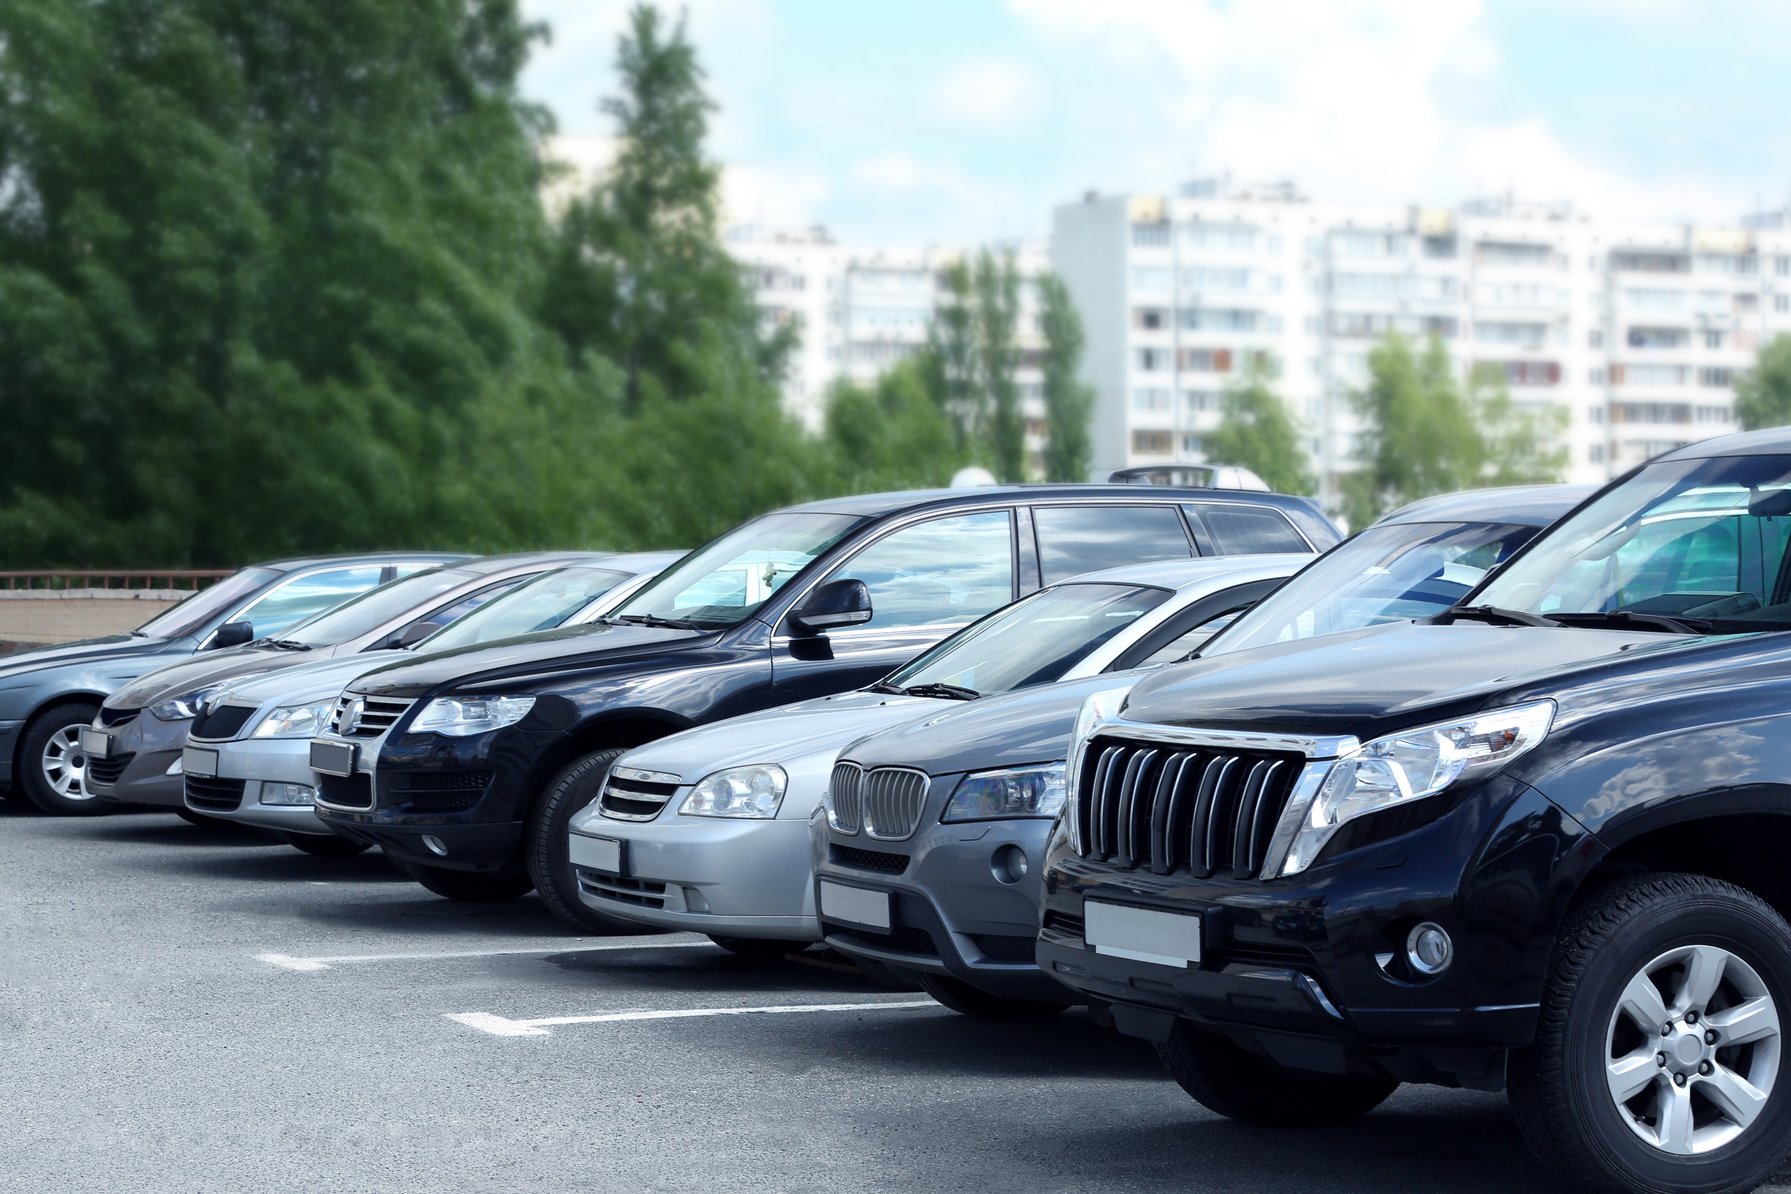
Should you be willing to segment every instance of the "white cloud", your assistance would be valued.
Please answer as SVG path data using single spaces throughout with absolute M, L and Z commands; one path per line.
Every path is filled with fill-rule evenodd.
M 824 174 L 811 170 L 783 170 L 760 165 L 728 164 L 723 169 L 722 186 L 725 224 L 754 224 L 775 227 L 804 227 L 823 222 L 823 207 L 832 194 L 832 187 Z
M 936 80 L 929 108 L 934 118 L 955 124 L 997 130 L 1013 127 L 1039 115 L 1044 89 L 1033 67 L 1014 59 L 998 57 L 964 59 L 948 67 Z

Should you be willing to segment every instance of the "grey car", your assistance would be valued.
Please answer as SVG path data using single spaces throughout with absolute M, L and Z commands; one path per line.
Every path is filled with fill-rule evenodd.
M 846 746 L 828 792 L 825 815 L 813 825 L 817 907 L 826 943 L 850 957 L 910 972 L 939 1002 L 967 1014 L 1007 1019 L 1052 1014 L 1070 1005 L 1070 993 L 1033 964 L 1040 898 L 1038 879 L 1050 828 L 1064 800 L 1064 760 L 1079 713 L 1120 699 L 1141 672 L 1049 686 L 976 703 L 923 722 L 911 722 Z M 1552 486 L 1482 491 L 1426 500 L 1393 513 L 1322 557 L 1198 649 L 1201 658 L 1433 614 L 1462 598 L 1486 573 L 1591 492 L 1589 488 Z M 907 785 L 903 819 L 893 827 L 876 803 L 893 781 Z
M 685 731 L 624 754 L 612 768 L 598 799 L 572 821 L 568 847 L 585 907 L 609 917 L 702 932 L 740 953 L 776 951 L 819 939 L 808 866 L 808 816 L 818 806 L 839 748 L 873 729 L 934 716 L 992 694 L 1184 656 L 1222 620 L 1262 597 L 1313 557 L 1285 553 L 1129 565 L 1071 578 L 988 614 L 867 689 L 795 703 Z
M 102 801 L 185 809 L 180 756 L 193 719 L 210 695 L 227 683 L 321 659 L 414 644 L 527 579 L 550 569 L 592 557 L 588 552 L 555 552 L 496 556 L 457 562 L 391 582 L 273 637 L 265 637 L 247 645 L 171 664 L 144 675 L 107 696 L 91 726 L 79 735 L 86 756 L 88 792 Z
M 216 693 L 193 723 L 182 754 L 186 809 L 195 815 L 232 820 L 281 833 L 290 844 L 309 853 L 327 855 L 357 854 L 367 846 L 336 834 L 314 815 L 315 777 L 309 762 L 309 740 L 322 728 L 337 697 L 348 684 L 371 669 L 408 657 L 407 649 L 395 648 L 321 660 L 270 674 L 251 676 Z M 408 649 L 420 654 L 547 632 L 568 636 L 617 607 L 657 573 L 681 557 L 678 551 L 602 555 L 532 578 Z M 417 800 L 454 799 L 454 794 L 418 794 Z
M 285 559 L 246 567 L 149 620 L 130 633 L 0 657 L 0 787 L 24 796 L 45 813 L 68 815 L 103 811 L 87 787 L 87 757 L 78 740 L 110 693 L 147 672 L 192 655 L 279 634 L 309 618 L 386 582 L 465 557 L 451 553 L 409 552 Z

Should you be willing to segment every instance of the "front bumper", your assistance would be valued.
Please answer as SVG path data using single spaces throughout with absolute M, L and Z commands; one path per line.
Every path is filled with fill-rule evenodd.
M 113 803 L 175 808 L 184 807 L 184 780 L 178 767 L 169 775 L 169 771 L 180 759 L 191 721 L 164 722 L 145 710 L 124 724 L 98 728 L 111 741 L 105 759 L 90 755 L 86 773 L 87 788 L 98 799 Z
M 1039 969 L 1034 959 L 1040 896 L 1039 877 L 1053 823 L 1040 819 L 932 824 L 905 842 L 886 842 L 827 831 L 824 857 L 816 866 L 816 878 L 889 895 L 892 922 L 888 931 L 829 917 L 821 904 L 822 940 L 840 952 L 909 969 L 953 977 L 999 997 L 1050 1002 L 1069 1002 L 1072 993 Z M 1025 873 L 1009 882 L 996 875 L 1013 876 L 1012 850 L 1025 857 Z M 898 874 L 888 872 L 905 858 L 906 864 Z
M 308 739 L 248 739 L 225 742 L 189 741 L 192 749 L 216 752 L 215 775 L 208 781 L 189 771 L 186 776 L 185 806 L 194 812 L 277 831 L 332 836 L 332 830 L 318 819 L 312 805 L 278 805 L 261 803 L 265 783 L 297 784 L 314 787 L 317 780 L 309 765 Z
M 1289 1067 L 1334 1072 L 1378 1070 L 1405 1080 L 1492 1089 L 1502 1084 L 1505 1054 L 1533 1042 L 1552 938 L 1544 927 L 1552 910 L 1548 878 L 1586 837 L 1584 830 L 1538 793 L 1514 781 L 1495 778 L 1426 826 L 1326 860 L 1298 876 L 1268 881 L 1127 870 L 1077 857 L 1061 832 L 1052 842 L 1045 878 L 1037 962 L 1055 979 L 1091 997 L 1112 1001 L 1116 1027 L 1134 1035 L 1164 1040 L 1179 1018 L 1216 1030 Z M 1095 951 L 1084 938 L 1087 899 L 1200 917 L 1201 959 L 1183 968 Z M 1455 942 L 1455 961 L 1447 971 L 1427 979 L 1400 965 L 1405 934 L 1421 920 L 1441 924 Z
M 811 942 L 822 937 L 814 912 L 807 821 L 784 818 L 758 820 L 681 816 L 669 807 L 656 821 L 638 822 L 603 819 L 580 823 L 572 838 L 603 838 L 620 841 L 621 874 L 575 864 L 581 902 L 595 911 L 655 926 L 713 934 Z
M 482 872 L 514 866 L 521 856 L 525 820 L 537 761 L 552 754 L 566 735 L 559 729 L 531 727 L 528 722 L 495 732 L 464 737 L 389 732 L 379 737 L 319 740 L 355 744 L 355 775 L 346 779 L 318 774 L 319 801 L 314 814 L 330 830 L 353 840 L 380 847 L 390 856 L 416 864 Z

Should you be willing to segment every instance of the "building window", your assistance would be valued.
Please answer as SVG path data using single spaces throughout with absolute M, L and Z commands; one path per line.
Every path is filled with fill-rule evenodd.
M 1602 329 L 1591 329 L 1588 334 L 1588 347 L 1594 349 L 1603 348 L 1604 336 Z
M 1722 330 L 1706 330 L 1703 334 L 1704 346 L 1709 349 L 1719 349 L 1723 347 L 1725 334 Z
M 1774 296 L 1774 302 L 1775 312 L 1780 313 L 1791 313 L 1791 294 L 1778 294 Z
M 1141 412 L 1155 412 L 1168 411 L 1172 404 L 1172 392 L 1164 388 L 1136 388 L 1132 394 L 1132 409 Z
M 1134 326 L 1140 330 L 1161 330 L 1166 326 L 1165 311 L 1160 308 L 1137 308 L 1134 312 Z
M 1143 455 L 1169 455 L 1172 451 L 1172 433 L 1165 430 L 1134 430 L 1131 435 L 1132 453 Z
M 1184 434 L 1181 438 L 1181 450 L 1184 455 L 1191 456 L 1200 456 L 1203 452 L 1203 436 L 1192 434 Z
M 1134 247 L 1149 248 L 1167 247 L 1170 242 L 1170 226 L 1166 223 L 1159 224 L 1137 224 L 1132 226 L 1132 242 Z
M 1168 366 L 1169 350 L 1157 348 L 1140 348 L 1135 351 L 1137 369 L 1142 372 L 1154 372 L 1166 370 Z
M 1602 464 L 1605 460 L 1605 446 L 1602 444 L 1593 444 L 1588 449 L 1588 462 L 1595 464 Z
M 1733 384 L 1735 372 L 1734 368 L 1721 366 L 1704 366 L 1698 368 L 1698 385 L 1709 388 L 1727 388 Z

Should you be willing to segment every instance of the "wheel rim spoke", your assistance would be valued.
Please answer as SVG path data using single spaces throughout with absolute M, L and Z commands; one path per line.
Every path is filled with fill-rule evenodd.
M 1648 1086 L 1662 1076 L 1662 1071 L 1656 1060 L 1656 1050 L 1650 1045 L 1611 1061 L 1607 1068 L 1607 1078 L 1612 1096 L 1618 1104 L 1627 1103 Z
M 1657 1033 L 1667 1018 L 1667 1009 L 1658 990 L 1645 972 L 1634 976 L 1621 996 L 1620 1009 L 1640 1028 L 1651 1035 Z
M 1657 1138 L 1661 1148 L 1677 1154 L 1690 1154 L 1693 1150 L 1694 1117 L 1689 1088 L 1663 1083 L 1657 1105 L 1658 1121 Z
M 1731 955 L 1725 950 L 1708 946 L 1695 946 L 1686 961 L 1686 974 L 1677 997 L 1674 1010 L 1681 1014 L 1687 1010 L 1695 1010 L 1702 1013 L 1714 997 L 1725 973 Z
M 1751 1125 L 1765 1105 L 1768 1095 L 1754 1086 L 1742 1075 L 1719 1063 L 1711 1074 L 1700 1083 L 1700 1090 L 1726 1114 L 1729 1119 L 1743 1129 Z
M 1720 1033 L 1724 1045 L 1743 1045 L 1778 1035 L 1780 1030 L 1779 1016 L 1770 997 L 1762 996 L 1742 1001 L 1731 1007 L 1706 1015 L 1706 1024 Z

